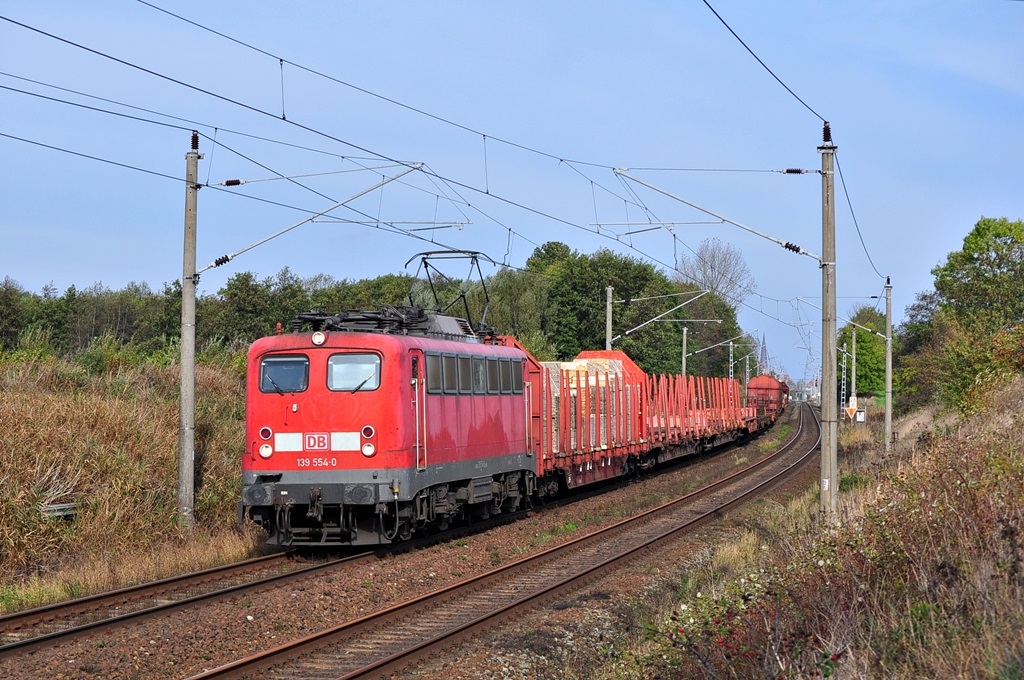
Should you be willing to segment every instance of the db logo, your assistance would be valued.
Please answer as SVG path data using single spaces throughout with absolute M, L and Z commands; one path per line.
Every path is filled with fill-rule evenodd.
M 326 433 L 304 433 L 304 450 L 309 451 L 327 451 L 329 448 L 329 435 Z

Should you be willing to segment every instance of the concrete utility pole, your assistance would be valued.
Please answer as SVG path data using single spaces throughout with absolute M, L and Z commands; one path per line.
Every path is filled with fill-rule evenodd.
M 611 350 L 612 340 L 612 318 L 613 296 L 613 287 L 609 284 L 606 288 L 606 337 L 605 350 Z
M 196 272 L 196 249 L 198 176 L 199 144 L 198 132 L 192 131 L 191 149 L 186 155 L 186 181 L 182 294 L 180 383 L 179 447 L 178 468 L 178 520 L 183 527 L 191 527 L 194 523 L 194 443 L 195 419 L 195 326 L 197 277 Z
M 886 307 L 886 361 L 885 384 L 884 449 L 888 455 L 892 450 L 892 334 L 891 292 L 892 288 L 889 277 L 887 277 L 885 289 Z
M 686 376 L 687 374 L 687 338 L 688 328 L 684 325 L 683 331 L 682 348 L 682 358 L 681 375 Z
M 837 476 L 837 385 L 836 376 L 837 354 L 836 323 L 836 262 L 835 239 L 834 176 L 833 170 L 835 147 L 832 143 L 829 123 L 825 122 L 823 128 L 823 144 L 817 148 L 822 157 L 822 322 L 822 356 L 821 408 L 822 414 L 821 478 L 819 510 L 830 523 L 838 520 Z

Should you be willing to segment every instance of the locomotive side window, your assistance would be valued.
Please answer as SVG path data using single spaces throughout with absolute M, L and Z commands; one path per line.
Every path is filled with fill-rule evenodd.
M 498 394 L 500 391 L 500 384 L 499 361 L 495 358 L 487 358 L 487 377 L 488 393 L 493 394 Z
M 303 355 L 279 355 L 264 357 L 261 362 L 259 388 L 261 392 L 285 394 L 305 391 L 308 387 L 309 365 L 309 358 Z
M 472 358 L 467 356 L 460 356 L 458 359 L 459 392 L 465 394 L 472 394 L 473 390 Z
M 514 360 L 511 365 L 512 367 L 512 393 L 519 394 L 523 393 L 524 386 L 523 379 L 523 365 L 521 360 Z
M 440 393 L 442 389 L 442 383 L 441 356 L 433 354 L 426 354 L 425 358 L 426 362 L 426 371 L 427 389 L 429 393 Z
M 447 394 L 454 394 L 458 392 L 458 380 L 457 357 L 453 355 L 443 355 L 442 359 L 443 371 L 443 378 L 444 392 Z
M 502 394 L 510 394 L 512 391 L 512 363 L 506 359 L 500 360 L 500 389 Z
M 375 390 L 379 388 L 381 376 L 381 357 L 375 354 L 337 354 L 330 356 L 328 361 L 327 378 L 328 389 L 335 391 L 346 391 L 350 392 Z
M 485 394 L 487 391 L 487 382 L 486 359 L 481 357 L 475 357 L 472 359 L 473 365 L 473 390 L 474 394 Z

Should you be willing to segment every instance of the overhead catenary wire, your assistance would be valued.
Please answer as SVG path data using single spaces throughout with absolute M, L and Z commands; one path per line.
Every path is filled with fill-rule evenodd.
M 609 165 L 568 159 L 530 146 L 498 137 L 372 91 L 322 72 L 291 61 L 261 48 L 168 10 L 146 0 L 136 0 L 141 4 L 263 55 L 278 60 L 281 70 L 282 86 L 282 119 L 286 119 L 283 113 L 284 84 L 283 67 L 285 63 L 299 69 L 389 103 L 481 137 L 483 142 L 485 185 L 484 194 L 490 194 L 487 152 L 487 141 L 489 137 L 495 141 L 565 163 L 571 167 L 576 164 L 612 169 Z M 826 122 L 824 118 L 792 90 L 745 42 L 708 1 L 704 0 L 704 4 L 747 51 L 784 89 L 821 121 Z M 700 172 L 787 172 L 778 170 L 694 168 L 677 168 L 674 170 Z M 861 235 L 861 242 L 872 268 L 877 272 Z M 854 210 L 847 191 L 846 198 L 852 214 Z M 860 236 L 860 230 L 854 215 L 854 223 Z
M 79 44 L 75 42 L 52 34 L 5 17 L 0 16 L 2 19 L 49 37 L 90 52 L 99 56 L 110 59 L 129 67 L 138 69 L 146 73 L 195 90 L 197 91 L 258 113 L 269 116 L 275 116 L 269 112 L 233 99 L 190 84 L 184 81 L 159 73 L 138 65 L 125 61 L 102 52 Z M 299 124 L 294 121 L 288 121 L 282 117 L 282 119 L 300 128 L 352 147 L 360 150 L 366 153 L 374 154 L 374 152 L 331 135 L 305 125 Z M 470 190 L 479 191 L 485 195 L 492 196 L 488 186 L 481 190 L 463 183 L 456 183 Z M 539 153 L 550 158 L 557 158 L 555 155 L 537 151 L 528 147 L 512 144 L 515 146 Z M 398 163 L 403 163 L 384 154 L 376 154 L 378 157 Z M 579 161 L 569 161 L 558 157 L 559 163 L 567 163 L 572 167 L 571 163 L 579 163 Z M 453 180 L 436 175 L 438 178 L 447 183 L 455 182 Z M 626 189 L 631 193 L 639 205 L 639 199 L 630 187 Z M 244 44 L 228 36 L 212 31 L 230 40 Z M 246 44 L 246 46 L 252 49 L 256 49 L 262 53 L 270 54 L 264 51 Z M 587 165 L 593 165 L 599 167 L 609 167 L 591 163 Z M 185 19 L 181 19 L 198 26 L 200 25 Z M 157 7 L 148 3 L 142 3 L 157 9 Z M 204 27 L 200 26 L 206 30 L 211 30 Z M 506 140 L 498 140 L 507 143 Z M 317 75 L 324 75 L 317 72 Z M 578 168 L 573 168 L 578 172 Z M 476 133 L 482 135 L 484 133 Z M 451 122 L 446 120 L 444 122 Z M 516 204 L 521 206 L 523 204 Z
M 707 7 L 729 32 L 764 69 L 791 95 L 805 108 L 822 122 L 826 122 L 826 119 L 817 112 L 793 91 L 747 44 L 714 8 L 708 0 L 702 0 Z
M 162 177 L 183 183 L 183 178 L 147 170 L 126 164 L 72 151 L 67 149 L 5 134 L 0 132 L 0 135 L 9 138 L 66 153 L 105 163 Z M 287 205 L 279 202 L 258 198 L 253 199 L 255 200 L 300 211 L 310 213 L 311 217 L 298 223 L 275 235 L 279 235 L 309 221 L 324 212 L 318 213 L 310 210 Z M 606 238 L 612 238 L 612 237 L 597 230 L 589 230 L 584 227 L 572 223 L 553 216 L 546 215 L 543 213 L 538 213 L 555 220 L 560 221 L 570 226 L 587 231 Z M 661 265 L 674 270 L 674 265 L 670 265 L 643 251 L 630 244 L 628 247 L 636 252 Z M 769 315 L 758 309 L 746 304 L 739 300 L 733 298 L 733 301 L 747 308 L 787 325 L 791 325 L 780 318 Z M 232 259 L 238 255 L 243 253 L 264 242 L 269 238 L 265 240 L 232 254 L 229 259 Z M 418 238 L 427 242 L 427 240 L 417 235 L 409 233 L 413 230 L 398 230 L 400 233 Z M 519 206 L 525 210 L 534 210 L 525 206 Z M 504 266 L 508 266 L 513 269 L 522 269 L 505 264 Z M 374 226 L 371 218 L 367 215 L 371 222 L 368 226 Z M 225 190 L 218 187 L 214 186 L 210 188 Z M 467 187 L 475 191 L 480 191 L 472 187 Z M 367 222 L 358 222 L 361 224 L 368 224 Z M 491 197 L 496 197 L 492 193 Z
M 79 157 L 89 160 L 111 165 L 134 171 L 180 182 L 185 183 L 185 178 L 175 176 L 104 158 L 33 140 L 0 132 L 0 137 L 2 137 Z
M 187 127 L 100 108 L 6 86 L 0 85 L 0 89 L 11 91 L 89 110 L 141 122 L 187 131 Z M 346 172 L 358 172 L 368 170 L 375 170 L 387 167 L 396 167 L 401 164 L 393 164 L 389 166 L 368 166 L 354 170 L 341 170 L 328 173 L 310 173 L 305 175 L 287 176 L 280 174 L 272 178 L 249 180 L 228 180 L 212 184 L 208 182 L 204 185 L 212 188 L 240 186 L 247 183 L 282 179 L 290 181 L 303 188 L 312 192 L 325 199 L 332 200 L 329 196 L 294 181 L 297 178 Z M 178 181 L 184 181 L 182 178 L 155 172 L 137 166 L 133 166 L 97 156 L 86 154 L 36 141 L 9 135 L 3 135 L 7 137 L 42 147 L 141 172 L 150 174 L 154 174 Z M 242 153 L 207 135 L 202 135 L 217 146 L 221 146 L 251 163 L 269 171 L 274 172 L 271 168 Z M 306 209 L 258 197 L 242 195 L 247 198 L 307 213 L 315 212 Z M 366 214 L 366 219 L 377 224 L 372 224 L 366 221 L 352 221 L 355 223 L 379 227 L 386 222 L 379 219 L 375 220 Z M 23 80 L 84 96 L 91 97 L 90 95 L 27 79 Z M 93 97 L 100 100 L 120 106 L 131 106 L 126 104 L 103 98 Z M 146 109 L 139 109 L 154 115 L 167 116 L 169 115 Z M 339 156 L 343 159 L 358 164 L 358 159 L 351 157 Z M 395 229 L 395 233 L 402 233 L 413 237 L 407 230 Z M 9 77 L 20 78 L 7 73 L 0 73 Z M 209 126 L 216 132 L 219 128 Z M 350 206 L 344 206 L 350 210 L 355 210 Z M 276 140 L 262 139 L 272 142 Z M 430 239 L 434 243 L 439 243 L 435 240 Z M 451 200 L 450 196 L 445 199 Z M 235 133 L 243 135 L 246 133 Z
M 862 233 L 852 204 L 838 157 L 836 157 L 836 166 L 840 179 L 855 228 L 865 255 L 871 267 L 879 278 L 885 279 L 886 277 L 879 272 L 872 259 L 868 250 Z
M 561 219 L 542 211 L 531 208 L 525 205 L 520 202 L 502 197 L 497 197 L 489 191 L 489 186 L 482 189 L 477 188 L 465 183 L 456 182 L 450 178 L 441 175 L 436 173 L 428 172 L 427 175 L 432 175 L 442 182 L 449 186 L 459 186 L 471 191 L 483 193 L 493 198 L 497 198 L 506 203 L 545 217 L 570 226 L 574 228 L 581 229 L 594 233 L 599 236 L 605 236 L 607 239 L 609 236 L 601 233 L 599 229 L 595 231 L 587 229 L 568 220 Z M 269 113 L 248 105 L 188 84 L 176 79 L 167 77 L 145 69 L 140 69 L 157 76 L 165 78 L 173 82 L 175 82 L 212 96 L 217 97 L 225 101 L 247 108 L 247 109 L 268 115 L 274 115 Z M 297 125 L 299 127 L 321 135 L 325 137 L 373 155 L 374 152 L 328 134 L 303 125 Z M 596 167 L 611 167 L 590 163 L 585 163 L 578 161 L 568 161 L 553 154 L 549 154 L 542 152 L 537 152 L 550 158 L 557 158 L 560 162 L 564 162 L 577 172 L 580 172 L 578 168 L 574 167 L 572 163 L 579 163 L 585 165 L 592 165 Z M 675 270 L 675 263 L 668 265 L 657 258 L 645 253 L 644 251 L 629 244 L 629 248 L 647 257 L 652 261 L 666 266 L 671 269 Z M 114 60 L 136 68 L 141 68 L 115 58 Z M 515 146 L 532 151 L 537 151 L 526 146 L 513 144 Z M 505 143 L 510 143 L 505 140 L 491 136 L 492 138 Z M 378 157 L 387 159 L 389 157 L 379 154 L 375 154 Z M 102 56 L 108 56 L 94 50 L 89 50 Z M 430 116 L 442 120 L 446 120 L 435 116 Z M 651 212 L 644 207 L 645 212 Z M 469 206 L 476 210 L 476 206 Z M 75 44 L 68 41 L 64 41 L 70 44 Z M 464 129 L 472 131 L 469 127 Z M 288 121 L 290 124 L 294 121 Z M 394 103 L 401 105 L 399 102 Z
M 827 123 L 825 118 L 809 105 L 790 88 L 747 44 L 732 28 L 707 0 L 701 0 L 722 24 L 760 65 L 791 95 L 803 106 L 823 123 Z M 858 223 L 838 158 L 836 153 L 836 167 L 842 183 L 847 204 L 849 207 L 852 219 L 866 257 L 871 267 L 880 278 L 886 278 L 877 269 L 869 253 Z
M 334 204 L 327 209 L 323 210 L 237 251 L 218 258 L 211 264 L 196 272 L 197 275 L 215 267 L 221 266 L 238 256 L 270 241 L 312 220 L 316 217 L 322 216 L 347 203 L 371 192 L 404 175 L 419 169 L 419 166 L 406 169 L 398 175 L 392 178 L 386 178 L 373 186 L 365 189 L 348 198 Z

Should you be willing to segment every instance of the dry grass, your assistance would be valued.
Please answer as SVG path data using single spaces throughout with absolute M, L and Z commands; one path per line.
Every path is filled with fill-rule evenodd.
M 785 504 L 769 503 L 746 521 L 747 528 L 697 566 L 689 565 L 673 611 L 659 616 L 661 635 L 646 639 L 634 651 L 635 667 L 625 672 L 630 677 L 877 677 L 898 678 L 939 677 L 1024 678 L 1024 381 L 1019 381 L 990 400 L 990 409 L 966 423 L 926 433 L 889 457 L 882 455 L 878 433 L 870 428 L 850 428 L 840 432 L 840 526 L 822 526 L 817 519 L 817 487 Z
M 145 364 L 116 366 L 97 374 L 82 364 L 50 357 L 24 360 L 0 359 L 0 482 L 8 492 L 0 499 L 0 571 L 5 575 L 0 587 L 0 606 L 7 609 L 95 591 L 250 554 L 254 541 L 234 527 L 240 486 L 236 449 L 242 437 L 243 389 L 240 378 L 229 369 L 201 365 L 197 369 L 196 448 L 196 529 L 185 533 L 175 523 L 178 433 L 178 368 Z M 74 502 L 75 517 L 49 517 L 43 510 L 50 505 Z

